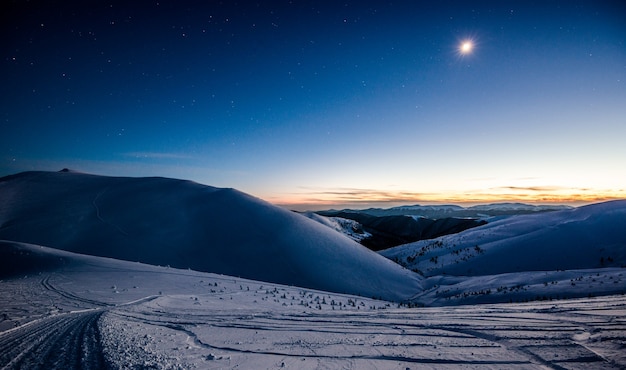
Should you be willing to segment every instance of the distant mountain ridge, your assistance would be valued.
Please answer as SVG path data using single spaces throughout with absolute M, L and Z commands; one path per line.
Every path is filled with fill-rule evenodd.
M 490 204 L 478 205 L 465 208 L 458 205 L 411 205 L 395 207 L 386 209 L 374 208 L 359 210 L 325 210 L 314 212 L 304 212 L 306 216 L 342 232 L 356 241 L 374 251 L 380 251 L 400 245 L 456 233 L 475 227 L 483 225 L 494 217 L 498 217 L 526 214 L 533 214 L 572 209 L 573 207 L 562 205 L 531 205 L 520 203 L 494 203 Z M 356 222 L 343 229 L 336 224 L 347 224 L 347 220 Z M 327 216 L 327 220 L 312 215 Z
M 224 274 L 271 282 L 400 301 L 405 300 L 421 290 L 421 276 L 401 267 L 340 234 L 316 222 L 233 189 L 211 187 L 188 181 L 155 177 L 146 178 L 108 177 L 64 171 L 60 172 L 27 172 L 0 178 L 0 239 L 36 244 L 79 253 Z
M 327 210 L 316 212 L 323 215 L 330 215 L 342 212 L 366 214 L 379 217 L 384 216 L 420 216 L 433 219 L 452 217 L 463 218 L 463 217 L 476 218 L 485 218 L 489 217 L 547 212 L 571 209 L 575 207 L 564 205 L 532 205 L 521 203 L 493 203 L 491 204 L 477 205 L 468 207 L 464 207 L 457 205 L 411 205 L 388 208 L 349 209 L 339 210 Z

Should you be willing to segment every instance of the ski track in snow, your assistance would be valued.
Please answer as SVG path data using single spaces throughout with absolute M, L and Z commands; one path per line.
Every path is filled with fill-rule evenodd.
M 103 369 L 105 365 L 97 323 L 103 311 L 99 310 L 83 312 L 72 312 L 48 317 L 17 328 L 13 330 L 0 334 L 0 364 L 6 369 Z
M 129 236 L 127 235 L 129 234 L 120 227 L 119 226 L 108 221 L 102 217 L 100 209 L 98 205 L 97 204 L 98 199 L 109 189 L 105 188 L 104 190 L 98 193 L 94 199 L 93 198 L 92 204 L 96 212 L 96 218 L 105 224 L 106 224 L 114 228 L 120 233 L 125 236 Z
M 196 368 L 400 369 L 417 368 L 458 369 L 462 368 L 553 369 L 617 369 L 626 367 L 626 298 L 619 296 L 563 301 L 433 308 L 403 308 L 381 301 L 214 275 L 172 269 L 170 273 L 154 284 L 154 271 L 138 279 L 141 272 L 118 270 L 84 279 L 85 273 L 55 273 L 6 282 L 0 285 L 4 297 L 11 292 L 21 291 L 42 306 L 47 302 L 59 309 L 43 314 L 21 310 L 31 317 L 23 319 L 17 327 L 0 332 L 0 369 L 38 368 L 42 369 L 143 368 L 177 369 Z M 111 281 L 132 281 L 146 289 L 125 290 L 120 286 L 109 286 Z M 94 285 L 93 281 L 104 281 L 110 291 Z M 164 291 L 159 294 L 145 294 L 158 287 Z
M 77 301 L 83 303 L 91 304 L 97 306 L 108 306 L 111 304 L 101 302 L 96 300 L 83 298 L 75 294 L 70 293 L 70 292 L 59 289 L 50 283 L 50 275 L 41 280 L 41 284 L 43 288 L 47 290 L 58 294 L 66 298 L 71 301 Z

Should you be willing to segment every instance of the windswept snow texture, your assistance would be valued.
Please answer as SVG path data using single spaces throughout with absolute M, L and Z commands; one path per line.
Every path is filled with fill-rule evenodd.
M 346 237 L 318 223 L 235 190 L 210 187 L 191 182 L 164 178 L 128 178 L 96 176 L 72 172 L 27 172 L 0 179 L 0 239 L 32 243 L 79 253 L 238 276 L 259 280 L 397 301 L 404 301 L 421 291 L 421 277 L 370 251 Z
M 621 296 L 520 304 L 465 306 L 437 308 L 409 308 L 388 302 L 212 274 L 81 255 L 20 243 L 0 242 L 0 260 L 31 266 L 31 273 L 2 277 L 0 284 L 0 369 L 82 369 L 86 368 L 165 369 L 270 369 L 274 368 L 307 369 L 621 369 L 626 368 L 626 298 Z

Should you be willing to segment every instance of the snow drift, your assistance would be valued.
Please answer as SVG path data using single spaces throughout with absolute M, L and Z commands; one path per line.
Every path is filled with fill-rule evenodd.
M 31 243 L 79 253 L 224 274 L 258 280 L 392 300 L 405 300 L 421 291 L 421 278 L 342 235 L 316 222 L 233 189 L 214 188 L 188 181 L 163 178 L 139 178 L 107 177 L 71 172 L 25 172 L 0 179 L 0 239 Z

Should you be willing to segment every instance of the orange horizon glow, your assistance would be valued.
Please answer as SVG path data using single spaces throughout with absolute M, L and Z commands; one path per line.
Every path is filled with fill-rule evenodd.
M 426 193 L 392 192 L 373 190 L 340 189 L 308 193 L 294 194 L 287 196 L 265 197 L 267 201 L 283 207 L 298 210 L 317 210 L 333 208 L 367 208 L 374 207 L 385 208 L 403 205 L 413 205 L 418 204 L 423 205 L 452 204 L 466 206 L 494 203 L 522 203 L 538 205 L 562 205 L 577 206 L 614 200 L 626 199 L 626 192 L 622 190 L 614 191 L 566 193 L 557 191 L 552 192 L 532 193 L 511 192 L 507 193 L 480 193 L 476 192 L 441 194 Z

